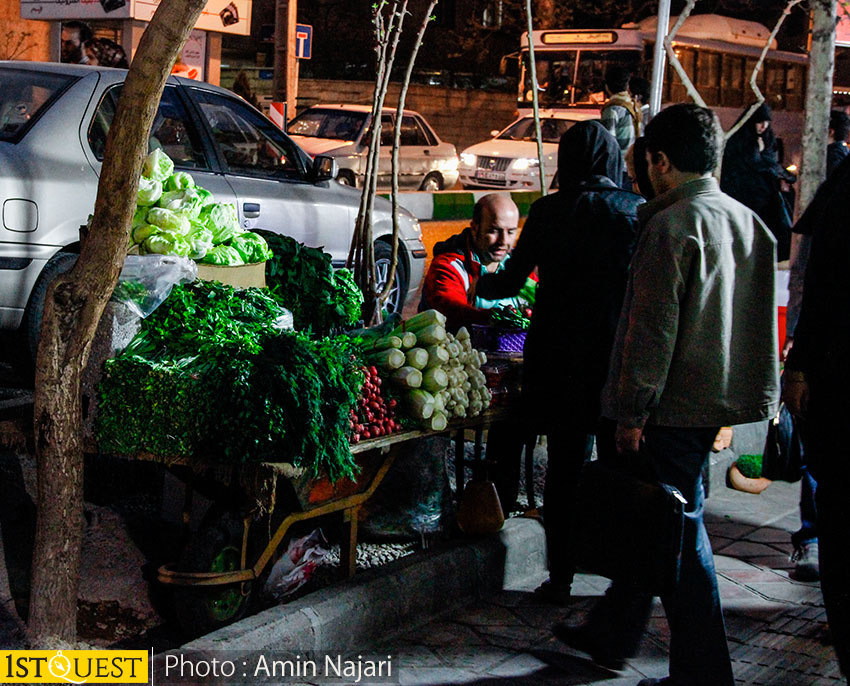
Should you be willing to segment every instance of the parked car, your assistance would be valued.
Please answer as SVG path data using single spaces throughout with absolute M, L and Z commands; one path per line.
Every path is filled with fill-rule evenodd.
M 126 71 L 94 66 L 0 61 L 0 209 L 0 329 L 23 329 L 32 347 L 37 338 L 45 287 L 55 275 L 70 268 L 68 253 L 79 252 L 79 228 L 93 212 L 105 143 Z M 188 79 L 169 77 L 152 128 L 150 148 L 160 147 L 173 159 L 176 169 L 189 171 L 198 185 L 211 191 L 219 202 L 235 202 L 243 228 L 261 228 L 291 236 L 311 247 L 324 247 L 338 267 L 347 259 L 361 194 L 332 180 L 332 160 L 320 157 L 314 161 L 264 115 L 227 90 Z M 388 308 L 400 311 L 407 294 L 417 289 L 423 276 L 426 253 L 417 219 L 406 211 L 400 218 L 400 257 L 398 278 Z M 374 229 L 378 276 L 386 276 L 390 255 L 392 222 L 389 202 L 376 198 Z
M 460 180 L 464 188 L 525 190 L 539 190 L 540 186 L 538 153 L 533 116 L 522 116 L 500 132 L 493 131 L 491 140 L 476 144 L 461 152 L 459 166 Z M 544 179 L 548 189 L 556 185 L 557 157 L 557 147 L 563 133 L 578 121 L 597 118 L 597 115 L 581 112 L 541 111 L 541 132 L 544 161 Z
M 321 104 L 309 108 L 293 119 L 287 126 L 288 134 L 310 155 L 328 155 L 335 158 L 339 167 L 338 180 L 342 183 L 353 186 L 362 186 L 365 172 L 371 123 L 371 108 L 363 105 Z M 458 179 L 458 159 L 455 148 L 452 144 L 442 142 L 424 118 L 415 111 L 404 110 L 401 124 L 399 158 L 399 188 L 431 191 L 452 188 Z M 381 146 L 378 187 L 389 188 L 391 184 L 391 153 L 396 110 L 384 108 L 381 117 Z

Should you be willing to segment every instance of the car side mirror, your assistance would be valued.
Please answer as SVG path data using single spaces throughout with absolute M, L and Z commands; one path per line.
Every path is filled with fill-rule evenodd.
M 336 160 L 329 156 L 320 156 L 314 158 L 312 170 L 312 180 L 315 182 L 330 180 L 336 177 L 338 173 L 338 166 Z

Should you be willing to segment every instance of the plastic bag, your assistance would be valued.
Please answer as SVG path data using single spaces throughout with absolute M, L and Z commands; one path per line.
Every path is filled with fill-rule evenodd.
M 317 567 L 328 553 L 328 544 L 321 530 L 316 528 L 310 535 L 291 541 L 286 551 L 274 565 L 269 576 L 264 588 L 264 593 L 280 601 L 293 593 L 307 582 Z
M 451 529 L 454 523 L 454 512 L 446 465 L 446 453 L 450 446 L 450 441 L 441 435 L 415 441 L 411 441 L 402 445 L 392 467 L 370 500 L 364 505 L 360 528 L 362 538 L 376 540 L 419 541 L 426 548 L 430 539 L 436 537 Z
M 193 260 L 183 257 L 164 255 L 128 255 L 119 277 L 118 283 L 112 296 L 113 301 L 123 304 L 140 318 L 146 318 L 168 297 L 174 285 L 193 282 L 197 277 L 197 265 Z

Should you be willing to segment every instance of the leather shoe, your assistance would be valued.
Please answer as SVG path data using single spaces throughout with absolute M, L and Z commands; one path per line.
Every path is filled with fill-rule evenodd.
M 589 633 L 585 627 L 572 627 L 562 623 L 556 623 L 552 628 L 553 634 L 561 641 L 571 648 L 589 655 L 594 663 L 605 668 L 617 671 L 622 670 L 625 665 L 625 658 L 614 654 L 605 646 L 599 643 Z

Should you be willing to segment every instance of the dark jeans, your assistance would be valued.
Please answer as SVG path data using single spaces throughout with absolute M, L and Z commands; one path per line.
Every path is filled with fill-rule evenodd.
M 512 420 L 508 420 L 491 425 L 488 431 L 486 450 L 486 460 L 492 464 L 489 470 L 489 478 L 494 482 L 503 510 L 507 515 L 517 501 L 521 468 L 522 453 L 527 436 L 520 421 Z
M 644 432 L 644 446 L 642 450 L 659 480 L 679 489 L 688 502 L 685 515 L 680 581 L 676 590 L 661 598 L 670 628 L 670 675 L 677 686 L 733 686 L 734 681 L 719 597 L 711 547 L 703 521 L 704 495 L 702 472 L 719 427 L 694 429 L 661 427 L 647 427 Z M 653 597 L 620 583 L 612 583 L 605 596 L 593 610 L 587 624 L 588 630 L 601 641 L 607 642 L 614 653 L 629 656 L 635 654 L 649 617 Z M 609 432 L 600 432 L 599 457 L 611 463 L 631 458 L 612 454 Z
M 817 483 L 805 465 L 802 468 L 800 503 L 800 510 L 801 528 L 792 535 L 792 544 L 797 548 L 806 543 L 818 542 L 816 495 Z
M 544 526 L 546 539 L 547 557 L 550 579 L 553 584 L 567 586 L 571 585 L 575 571 L 568 539 L 570 506 L 577 483 L 578 474 L 582 465 L 592 454 L 594 435 L 588 435 L 583 429 L 574 429 L 551 433 L 547 436 L 548 448 L 547 452 L 548 460 L 544 489 Z

